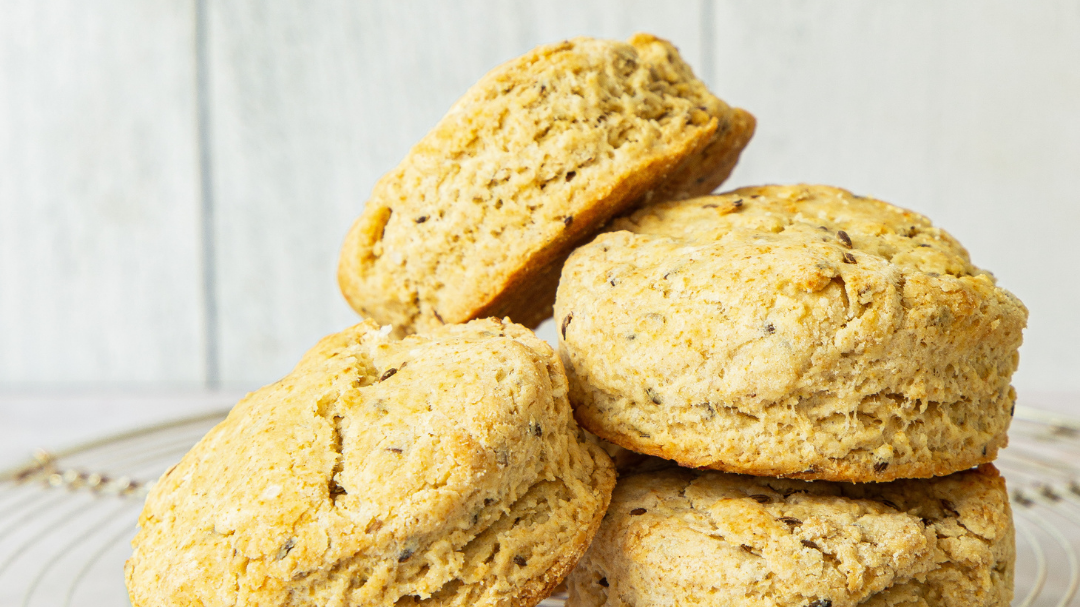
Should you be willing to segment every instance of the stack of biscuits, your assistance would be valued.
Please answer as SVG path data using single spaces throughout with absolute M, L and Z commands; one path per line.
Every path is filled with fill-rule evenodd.
M 962 245 L 920 215 L 830 186 L 766 186 L 708 196 L 728 177 L 755 128 L 753 116 L 713 96 L 668 42 L 641 33 L 625 43 L 581 38 L 536 49 L 493 70 L 468 92 L 398 166 L 379 181 L 341 251 L 338 283 L 364 322 L 318 343 L 286 378 L 249 395 L 153 487 L 125 573 L 134 607 L 174 605 L 498 605 L 532 607 L 566 579 L 570 607 L 683 605 L 827 607 L 964 607 L 1008 605 L 1012 595 L 1013 527 L 1004 482 L 990 462 L 1005 445 L 1015 397 L 1010 383 L 1027 314 L 1022 304 L 971 263 Z M 559 354 L 530 331 L 553 314 L 558 328 Z
M 1010 384 L 1026 314 L 1022 304 L 971 263 L 961 245 L 920 215 L 831 187 L 769 187 L 740 189 L 724 195 L 659 203 L 614 221 L 607 232 L 574 253 L 564 267 L 555 309 L 561 323 L 560 344 L 577 420 L 590 432 L 627 450 L 676 462 L 679 468 L 620 454 L 625 469 L 598 537 L 570 579 L 571 605 L 891 606 L 1008 606 L 1012 595 L 1013 531 L 1005 484 L 991 463 L 1005 443 L 1015 396 Z

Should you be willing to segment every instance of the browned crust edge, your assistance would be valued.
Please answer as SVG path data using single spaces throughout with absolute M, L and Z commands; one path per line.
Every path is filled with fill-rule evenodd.
M 663 181 L 685 159 L 700 153 L 708 146 L 719 127 L 719 122 L 714 116 L 696 139 L 688 141 L 688 147 L 666 157 L 657 157 L 600 195 L 591 206 L 574 216 L 571 225 L 537 251 L 515 272 L 506 277 L 502 284 L 484 290 L 494 294 L 486 301 L 477 303 L 462 317 L 443 317 L 443 324 L 455 324 L 477 318 L 509 316 L 514 322 L 533 328 L 550 316 L 562 263 L 579 246 L 594 237 L 611 218 L 635 207 L 643 199 L 649 199 L 652 188 Z M 425 313 L 417 317 L 416 329 L 424 330 Z
M 698 154 L 687 159 L 679 169 L 656 191 L 654 199 L 658 201 L 692 198 L 709 194 L 719 187 L 730 175 L 756 130 L 756 120 L 752 114 L 740 108 L 731 108 L 728 118 L 721 124 L 709 145 Z
M 696 138 L 687 142 L 687 147 L 664 157 L 658 157 L 599 195 L 591 206 L 574 216 L 571 225 L 537 251 L 515 272 L 507 276 L 501 284 L 487 287 L 477 295 L 491 294 L 487 301 L 478 301 L 463 315 L 440 315 L 442 324 L 455 324 L 478 318 L 506 316 L 532 329 L 549 316 L 553 305 L 561 264 L 573 250 L 596 235 L 607 221 L 651 198 L 652 188 L 663 182 L 683 161 L 703 152 L 719 128 L 719 121 L 714 116 Z M 361 286 L 356 281 L 365 251 L 370 250 L 371 235 L 364 232 L 366 214 L 362 213 L 353 223 L 345 239 L 339 260 L 337 274 L 340 289 L 348 304 L 358 313 L 363 314 Z M 401 328 L 410 333 L 438 326 L 440 319 L 418 309 L 412 326 Z
M 866 465 L 839 459 L 825 459 L 808 469 L 798 470 L 763 465 L 757 466 L 739 466 L 717 461 L 696 460 L 670 446 L 657 446 L 637 444 L 624 435 L 608 431 L 585 413 L 582 407 L 575 407 L 574 416 L 579 425 L 602 439 L 632 451 L 673 461 L 682 467 L 715 470 L 746 475 L 811 480 L 864 483 L 945 476 L 989 464 L 996 459 L 998 451 L 1008 446 L 1008 438 L 1005 432 L 998 435 L 987 445 L 985 455 L 981 449 L 940 454 L 937 460 L 920 462 L 892 463 L 883 471 L 876 471 L 872 462 Z
M 549 596 L 555 589 L 570 573 L 591 544 L 608 510 L 616 482 L 616 473 L 613 464 L 604 467 L 601 472 L 604 476 L 596 487 L 603 497 L 602 503 L 589 527 L 582 530 L 575 545 L 575 550 L 560 559 L 539 578 L 532 580 L 525 584 L 521 591 L 512 601 L 512 607 L 533 607 Z M 594 459 L 610 462 L 610 458 L 598 446 L 582 442 L 582 447 L 588 449 Z
M 748 111 L 733 107 L 729 119 L 719 123 L 710 139 L 685 158 L 657 188 L 636 196 L 625 196 L 601 211 L 577 216 L 572 226 L 583 226 L 569 230 L 532 259 L 527 267 L 509 277 L 493 299 L 475 309 L 469 317 L 456 322 L 462 322 L 474 318 L 507 316 L 521 324 L 533 329 L 552 315 L 561 269 L 568 257 L 576 248 L 595 237 L 610 219 L 650 202 L 679 198 L 687 198 L 710 193 L 729 177 L 741 154 L 755 132 L 757 120 Z M 605 202 L 599 202 L 591 210 L 603 208 Z M 719 117 L 714 117 L 714 122 L 719 122 Z

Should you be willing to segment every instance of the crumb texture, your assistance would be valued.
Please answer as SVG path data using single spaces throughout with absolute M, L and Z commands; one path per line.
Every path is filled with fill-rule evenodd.
M 1004 481 L 990 464 L 979 469 L 932 479 L 861 485 L 766 478 L 679 469 L 639 473 L 621 479 L 597 537 L 568 580 L 569 607 L 658 607 L 687 605 L 749 607 L 1006 607 L 1011 602 L 1015 556 L 1014 529 Z
M 342 247 L 338 278 L 344 295 L 357 312 L 408 333 L 485 316 L 508 316 L 531 327 L 550 316 L 560 266 L 573 247 L 592 237 L 609 218 L 660 191 L 665 197 L 682 197 L 711 192 L 730 172 L 755 128 L 752 115 L 730 107 L 710 93 L 668 42 L 640 33 L 627 43 L 580 38 L 538 48 L 493 70 L 472 87 L 397 167 L 380 180 Z
M 223 421 L 158 481 L 148 497 L 125 573 L 134 607 L 266 605 L 310 606 L 397 605 L 535 605 L 569 572 L 595 532 L 615 482 L 611 462 L 601 450 L 583 442 L 570 414 L 563 371 L 551 348 L 522 326 L 487 319 L 397 341 L 369 320 L 319 342 L 286 378 L 245 397 Z
M 824 185 L 743 188 L 728 194 L 655 204 L 614 222 L 609 231 L 575 252 L 564 266 L 556 306 L 560 345 L 578 421 L 592 433 L 628 449 L 677 461 L 683 465 L 759 475 L 862 482 L 943 475 L 992 461 L 1005 442 L 1016 394 L 1009 383 L 1016 366 L 1027 309 L 987 273 L 973 266 L 961 244 L 921 215 Z

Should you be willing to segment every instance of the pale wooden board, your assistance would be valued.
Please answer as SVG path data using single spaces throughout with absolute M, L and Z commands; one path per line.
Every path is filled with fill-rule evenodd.
M 975 263 L 990 270 L 1029 306 L 1031 314 L 1015 382 L 1020 390 L 1080 390 L 1080 319 L 1073 303 L 1080 299 L 1080 241 L 1074 233 L 1080 217 L 1076 183 L 1080 159 L 1080 4 L 1058 0 L 1029 3 L 987 1 L 851 3 L 837 0 L 752 2 L 716 0 L 713 72 L 707 76 L 717 94 L 752 111 L 760 121 L 758 131 L 727 187 L 772 182 L 817 182 L 841 186 L 925 213 L 967 245 Z
M 202 384 L 204 372 L 195 113 L 193 3 L 189 1 L 136 2 L 117 0 L 39 2 L 0 0 L 0 385 Z
M 360 210 L 377 177 L 392 168 L 473 82 L 494 66 L 541 44 L 584 33 L 623 38 L 645 28 L 676 39 L 692 61 L 700 56 L 701 2 L 652 3 L 592 2 L 511 3 L 493 1 L 448 3 L 334 2 L 304 3 L 210 2 L 209 40 L 212 155 L 214 164 L 216 279 L 218 293 L 222 385 L 253 386 L 280 378 L 322 336 L 358 321 L 338 292 L 335 275 L 338 250 L 346 230 Z

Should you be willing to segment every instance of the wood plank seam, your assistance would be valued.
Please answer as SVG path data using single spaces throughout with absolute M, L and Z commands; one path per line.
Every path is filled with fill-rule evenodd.
M 696 75 L 710 87 L 714 86 L 714 67 L 716 47 L 714 40 L 715 0 L 703 0 L 701 7 L 701 59 L 700 70 Z
M 205 384 L 208 389 L 220 388 L 219 337 L 216 283 L 214 233 L 213 159 L 211 151 L 210 124 L 211 104 L 209 87 L 208 34 L 208 8 L 205 0 L 195 0 L 195 33 L 197 113 L 200 192 L 202 273 L 203 277 L 203 298 L 205 321 Z

